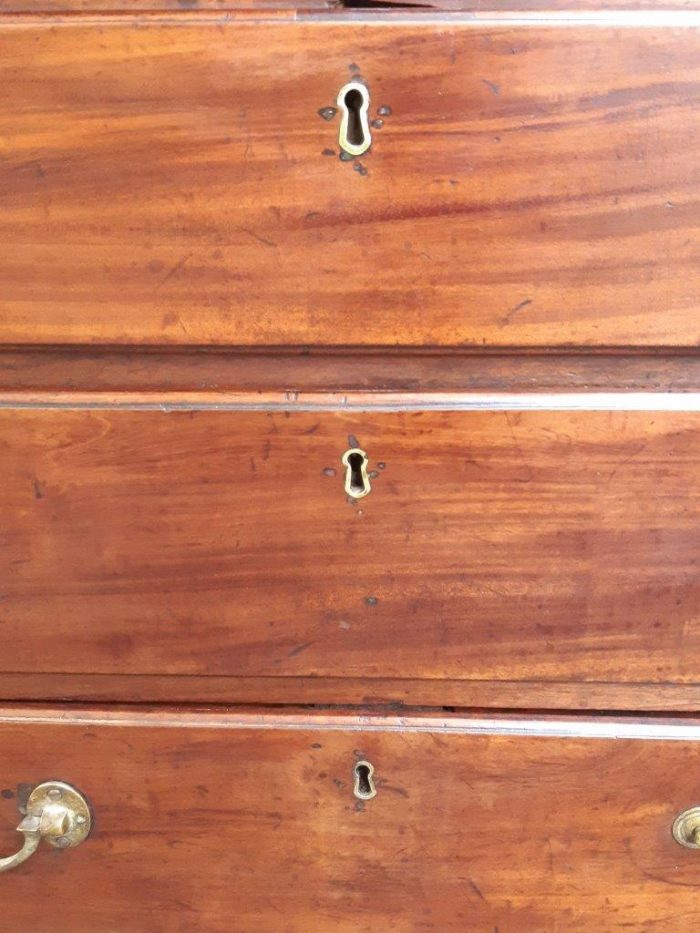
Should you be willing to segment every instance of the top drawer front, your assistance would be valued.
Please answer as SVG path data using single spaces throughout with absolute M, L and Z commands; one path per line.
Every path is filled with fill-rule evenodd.
M 693 28 L 635 26 L 619 13 L 618 26 L 484 22 L 428 24 L 155 22 L 11 23 L 0 28 L 0 78 L 5 91 L 0 106 L 0 239 L 0 342 L 391 345 L 694 345 L 700 340 L 698 240 L 700 33 Z M 361 170 L 338 159 L 338 117 L 327 121 L 318 116 L 358 68 L 369 86 L 372 116 L 390 107 Z

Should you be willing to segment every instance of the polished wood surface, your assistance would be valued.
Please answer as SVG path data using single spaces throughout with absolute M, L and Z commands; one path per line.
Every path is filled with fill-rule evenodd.
M 697 9 L 697 0 L 0 0 L 0 14 L 24 13 L 43 14 L 84 13 L 124 13 L 146 15 L 159 12 L 195 13 L 248 11 L 258 15 L 270 14 L 275 11 L 295 10 L 302 14 L 319 10 L 334 11 L 339 15 L 350 9 L 357 15 L 378 21 L 390 14 L 430 15 L 430 11 L 467 12 L 489 16 L 513 13 L 563 11 L 567 13 L 613 11 L 653 12 L 664 11 L 690 12 Z
M 212 12 L 222 14 L 243 12 L 261 16 L 274 16 L 275 12 L 286 13 L 332 10 L 337 4 L 336 0 L 0 0 L 0 15 L 23 14 L 50 15 L 54 17 L 66 14 L 127 14 L 148 17 L 154 14 L 198 13 L 204 15 Z M 581 0 L 584 4 L 589 0 Z
M 94 834 L 76 851 L 41 850 L 16 872 L 0 875 L 0 933 L 550 933 L 689 932 L 696 913 L 700 855 L 672 841 L 673 818 L 700 801 L 700 264 L 700 110 L 700 4 L 688 0 L 366 0 L 0 0 L 0 637 L 0 858 L 20 848 L 16 828 L 29 788 L 49 778 L 76 784 L 94 807 Z M 373 151 L 353 163 L 338 159 L 338 116 L 328 112 L 342 83 L 359 75 L 372 94 Z M 368 452 L 372 492 L 360 501 L 346 496 L 341 456 L 358 445 Z M 353 796 L 354 764 L 362 758 L 375 766 L 376 799 Z
M 608 393 L 626 396 L 618 404 L 626 405 L 637 392 L 651 395 L 646 404 L 690 404 L 688 395 L 700 392 L 700 350 L 677 351 L 633 350 L 615 352 L 535 351 L 512 353 L 490 350 L 392 350 L 331 348 L 309 351 L 294 349 L 271 351 L 260 348 L 234 350 L 34 347 L 21 349 L 0 348 L 0 403 L 44 406 L 109 405 L 117 406 L 263 404 L 290 408 L 325 404 L 337 408 L 360 404 L 370 408 L 382 405 L 429 407 L 444 399 L 463 405 L 476 396 L 522 396 L 522 405 L 535 395 L 585 394 L 587 405 L 597 404 Z
M 679 713 L 696 713 L 700 705 L 700 683 L 655 682 L 643 683 L 616 682 L 479 679 L 462 680 L 401 678 L 288 676 L 283 677 L 213 676 L 171 674 L 160 675 L 0 673 L 0 699 L 12 702 L 74 701 L 104 703 L 145 700 L 155 703 L 195 704 L 204 702 L 219 704 L 241 703 L 255 708 L 261 701 L 283 707 L 291 704 L 318 705 L 319 697 L 332 698 L 334 704 L 351 709 L 395 711 L 419 707 L 440 709 L 465 707 L 514 710 L 523 709 L 586 711 L 613 710 Z
M 0 340 L 7 343 L 441 345 L 642 345 L 695 346 L 700 339 L 698 239 L 700 38 L 692 12 L 650 23 L 640 16 L 574 25 L 563 16 L 432 22 L 334 20 L 333 15 L 306 22 L 244 22 L 199 14 L 204 18 L 17 19 L 0 28 L 0 135 L 3 139 L 0 163 Z M 390 108 L 361 173 L 337 158 L 337 121 L 318 116 L 358 68 L 369 84 L 373 109 Z
M 697 691 L 700 601 L 697 573 L 700 545 L 700 412 L 527 411 L 417 412 L 188 411 L 172 412 L 6 410 L 0 414 L 0 470 L 4 479 L 0 614 L 3 636 L 2 670 L 9 674 L 178 675 L 200 678 L 200 700 L 207 700 L 207 678 L 263 678 L 257 702 L 266 702 L 269 678 L 279 698 L 289 676 L 291 700 L 307 677 L 306 702 L 349 702 L 347 679 L 335 696 L 333 678 L 355 679 L 358 703 L 370 696 L 392 699 L 392 680 L 411 680 L 449 681 L 450 703 L 470 703 L 472 683 L 514 682 L 545 683 L 549 699 L 586 685 L 619 685 L 620 709 L 639 700 L 639 687 L 676 685 Z M 346 500 L 341 457 L 349 445 L 367 450 L 373 492 L 363 500 Z M 127 699 L 151 699 L 138 679 Z M 221 681 L 214 683 L 215 698 L 221 699 Z
M 60 933 L 172 933 L 298 933 L 333 929 L 347 933 L 484 930 L 516 933 L 555 930 L 610 932 L 658 928 L 666 933 L 686 933 L 695 912 L 700 874 L 700 854 L 678 847 L 669 829 L 679 811 L 698 803 L 700 758 L 697 722 L 655 723 L 596 722 L 569 723 L 439 717 L 405 718 L 329 717 L 286 713 L 159 714 L 63 712 L 60 716 L 28 710 L 0 712 L 0 846 L 9 853 L 17 846 L 18 798 L 46 775 L 58 775 L 85 791 L 95 812 L 95 833 L 77 850 L 62 853 L 43 847 L 26 865 L 2 878 L 1 931 L 37 929 Z M 352 770 L 360 755 L 374 765 L 378 796 L 363 804 L 352 795 Z M 42 928 L 36 905 L 51 905 L 50 924 Z

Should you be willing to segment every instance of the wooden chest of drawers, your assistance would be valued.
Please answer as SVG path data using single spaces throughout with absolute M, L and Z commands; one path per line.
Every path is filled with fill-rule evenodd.
M 694 4 L 635 0 L 441 0 L 428 7 L 350 2 L 66 0 L 6 0 L 0 14 L 0 611 L 0 931 L 51 933 L 413 933 L 691 931 L 700 870 L 700 297 L 700 110 L 700 10 Z

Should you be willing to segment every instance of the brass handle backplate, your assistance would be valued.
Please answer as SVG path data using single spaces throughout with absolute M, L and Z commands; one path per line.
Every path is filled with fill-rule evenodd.
M 681 845 L 687 848 L 696 849 L 700 849 L 700 807 L 696 806 L 685 811 L 678 816 L 674 822 L 673 827 L 673 835 L 675 840 Z
M 46 839 L 50 845 L 60 849 L 72 848 L 83 842 L 91 831 L 91 816 L 89 807 L 83 795 L 70 785 L 56 781 L 51 781 L 40 784 L 32 790 L 26 805 L 26 813 L 16 830 L 24 835 L 24 844 L 18 852 L 11 856 L 0 859 L 0 872 L 8 871 L 20 865 L 36 852 L 42 838 Z

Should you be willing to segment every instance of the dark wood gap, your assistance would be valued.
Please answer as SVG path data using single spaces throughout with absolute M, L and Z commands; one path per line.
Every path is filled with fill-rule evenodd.
M 441 9 L 440 4 L 429 3 L 425 3 L 397 2 L 392 2 L 392 0 L 342 0 L 341 9 L 361 9 L 365 10 L 380 9 L 398 10 L 413 9 Z
M 394 709 L 402 713 L 411 708 L 482 710 L 486 716 L 497 710 L 529 710 L 544 715 L 546 711 L 565 710 L 594 715 L 603 710 L 632 716 L 661 715 L 691 715 L 700 710 L 700 684 L 670 683 L 598 683 L 588 682 L 415 680 L 346 678 L 173 675 L 30 673 L 1 672 L 0 677 L 0 703 L 7 705 L 18 703 L 47 704 L 63 703 L 105 705 L 128 703 L 174 706 L 258 707 L 263 697 L 265 706 L 291 708 L 311 705 L 318 709 L 322 706 Z
M 161 393 L 186 402 L 206 397 L 210 401 L 231 394 L 273 404 L 292 404 L 307 394 L 338 396 L 340 405 L 345 394 L 373 395 L 404 394 L 413 398 L 438 393 L 503 393 L 628 392 L 687 393 L 700 391 L 700 349 L 519 350 L 414 348 L 344 348 L 216 349 L 118 347 L 114 348 L 70 347 L 6 347 L 0 349 L 0 398 L 4 401 L 50 401 L 53 395 L 94 395 L 97 400 L 123 393 L 150 397 Z
M 361 357 L 383 356 L 404 357 L 442 356 L 447 357 L 527 357 L 558 358 L 581 357 L 598 359 L 613 356 L 625 356 L 645 358 L 670 357 L 694 357 L 700 359 L 700 346 L 597 345 L 593 346 L 573 345 L 538 346 L 506 345 L 491 346 L 473 345 L 450 346 L 436 345 L 364 345 L 360 344 L 332 345 L 295 344 L 291 345 L 220 345 L 152 344 L 48 343 L 42 344 L 0 343 L 0 362 L 5 355 L 23 354 L 40 356 L 57 354 L 95 356 L 111 355 L 118 356 L 146 355 L 151 356 L 200 355 L 229 357 L 248 356 L 283 357 L 332 357 L 350 355 Z
M 82 700 L 68 700 L 50 701 L 51 710 L 74 712 L 93 710 L 102 705 L 111 712 L 126 710 L 133 712 L 165 709 L 201 712 L 283 713 L 288 714 L 320 713 L 379 716 L 438 716 L 498 719 L 502 718 L 515 719 L 561 719 L 571 722 L 594 719 L 617 719 L 629 722 L 684 720 L 692 720 L 700 716 L 700 706 L 693 710 L 647 710 L 643 712 L 626 709 L 590 709 L 574 710 L 563 707 L 549 707 L 545 708 L 505 706 L 499 707 L 482 707 L 404 704 L 399 702 L 389 703 L 294 703 L 253 701 L 243 702 L 212 701 L 208 702 L 190 700 L 181 702 L 165 700 L 154 702 L 124 699 L 117 702 L 93 703 Z M 35 698 L 25 701 L 13 697 L 10 701 L 0 701 L 10 706 L 19 701 L 26 711 L 41 711 L 47 708 L 47 702 Z

